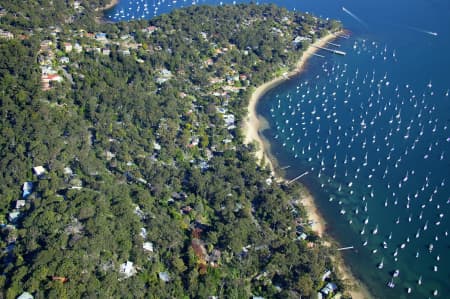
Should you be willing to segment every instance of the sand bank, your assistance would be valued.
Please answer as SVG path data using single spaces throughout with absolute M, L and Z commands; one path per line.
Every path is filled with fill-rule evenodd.
M 271 157 L 269 151 L 269 145 L 265 142 L 260 134 L 262 127 L 263 119 L 259 118 L 256 110 L 256 106 L 260 98 L 268 91 L 291 77 L 299 74 L 304 70 L 307 61 L 313 54 L 319 50 L 317 47 L 325 47 L 327 43 L 337 38 L 336 34 L 328 34 L 311 45 L 303 53 L 294 70 L 261 85 L 254 90 L 249 101 L 248 110 L 248 114 L 243 124 L 244 144 L 255 142 L 258 147 L 255 155 L 260 164 L 264 158 L 265 163 L 271 168 L 273 174 L 275 175 L 274 161 Z M 353 299 L 363 299 L 372 298 L 366 287 L 359 281 L 354 276 L 347 265 L 343 262 L 342 258 L 337 258 L 337 269 L 343 280 L 351 281 L 352 287 L 349 291 Z M 313 221 L 312 229 L 320 236 L 323 236 L 326 230 L 326 222 L 318 210 L 313 198 L 309 191 L 300 199 L 308 214 L 309 219 Z

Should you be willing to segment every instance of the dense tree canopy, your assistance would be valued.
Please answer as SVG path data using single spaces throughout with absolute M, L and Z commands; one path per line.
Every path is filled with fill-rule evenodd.
M 217 296 L 231 298 L 247 298 L 251 295 L 286 298 L 312 295 L 323 283 L 321 277 L 325 269 L 332 267 L 327 248 L 309 242 L 316 238 L 306 226 L 308 240 L 297 240 L 296 223 L 306 215 L 295 203 L 301 187 L 267 182 L 271 172 L 256 163 L 251 146 L 245 146 L 239 129 L 225 123 L 232 113 L 237 127 L 246 114 L 246 105 L 253 86 L 260 84 L 291 65 L 300 57 L 302 49 L 293 48 L 292 41 L 307 26 L 317 29 L 317 34 L 340 27 L 335 23 L 309 17 L 270 5 L 241 5 L 217 7 L 197 6 L 175 11 L 148 21 L 112 24 L 95 23 L 94 8 L 104 3 L 92 1 L 83 14 L 65 22 L 73 13 L 68 1 L 49 1 L 31 1 L 20 18 L 10 13 L 20 9 L 11 1 L 1 4 L 9 13 L 0 23 L 3 28 L 27 36 L 21 39 L 0 40 L 0 189 L 1 257 L 0 296 L 15 298 L 25 290 L 40 298 L 115 297 L 178 298 Z M 51 88 L 42 88 L 42 57 L 51 57 L 46 51 L 53 53 L 52 63 L 63 80 L 51 84 Z M 24 182 L 32 182 L 32 188 L 16 220 L 9 219 L 22 195 Z M 135 272 L 128 277 L 120 272 L 121 264 L 132 261 Z M 85 33 L 105 32 L 109 42 L 105 45 Z M 63 41 L 83 45 L 81 52 L 63 50 Z M 47 173 L 38 177 L 31 169 L 42 165 Z M 45 40 L 53 40 L 54 49 L 42 50 Z M 66 55 L 71 62 L 60 67 L 60 59 Z M 125 34 L 133 36 L 124 49 Z M 157 28 L 151 33 L 144 31 L 150 26 Z M 219 108 L 227 110 L 227 116 L 218 112 Z M 32 9 L 36 6 L 52 9 Z

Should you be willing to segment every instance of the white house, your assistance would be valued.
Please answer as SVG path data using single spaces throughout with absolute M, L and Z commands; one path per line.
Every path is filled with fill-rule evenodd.
M 33 167 L 33 170 L 34 172 L 38 177 L 46 173 L 46 169 L 42 166 L 37 166 Z
M 26 292 L 24 292 L 19 296 L 18 295 L 17 299 L 33 299 L 33 297 L 30 293 Z
M 127 261 L 127 262 L 120 265 L 119 273 L 124 275 L 127 279 L 135 274 L 136 274 L 136 270 L 133 264 L 133 262 Z
M 60 58 L 60 63 L 63 64 L 68 64 L 70 61 L 69 57 L 65 56 L 64 56 Z
M 170 277 L 168 272 L 159 272 L 159 277 L 162 281 L 167 282 L 171 281 L 170 280 Z
M 328 270 L 323 274 L 322 279 L 322 281 L 324 281 L 330 277 L 331 273 L 331 272 L 332 271 Z
M 143 248 L 145 251 L 152 252 L 154 251 L 153 244 L 152 242 L 144 242 L 143 244 Z
M 328 295 L 328 294 L 333 292 L 337 290 L 337 288 L 336 284 L 329 282 L 331 283 L 327 283 L 324 288 L 321 289 L 321 292 L 326 295 Z
M 66 53 L 70 53 L 72 51 L 73 47 L 71 43 L 65 42 L 64 45 L 64 50 Z
M 25 182 L 23 185 L 22 190 L 23 192 L 22 197 L 25 198 L 29 195 L 31 194 L 33 186 L 33 183 L 31 182 Z
M 24 200 L 18 200 L 17 199 L 15 208 L 18 209 L 19 209 L 25 206 L 26 205 L 26 201 Z
M 140 235 L 144 240 L 147 236 L 147 232 L 146 228 L 142 227 L 140 231 Z
M 78 53 L 82 52 L 83 49 L 81 45 L 77 43 L 75 43 L 74 48 L 73 46 L 75 52 Z
M 14 212 L 10 212 L 8 215 L 8 220 L 11 222 L 13 222 L 19 217 L 20 213 L 19 211 L 12 211 Z

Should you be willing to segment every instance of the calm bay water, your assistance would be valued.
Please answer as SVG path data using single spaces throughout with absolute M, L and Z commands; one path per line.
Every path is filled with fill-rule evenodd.
M 450 298 L 450 249 L 449 237 L 450 155 L 450 59 L 450 2 L 444 0 L 378 1 L 370 0 L 365 2 L 320 0 L 300 1 L 279 0 L 270 2 L 292 9 L 310 12 L 320 16 L 340 19 L 351 32 L 350 39 L 341 38 L 336 41 L 348 55 L 342 56 L 319 52 L 323 57 L 312 57 L 308 63 L 307 71 L 275 88 L 265 95 L 258 106 L 258 112 L 269 121 L 270 127 L 264 133 L 280 166 L 287 166 L 286 175 L 292 178 L 305 171 L 311 173 L 302 179 L 317 199 L 320 210 L 326 218 L 330 232 L 344 246 L 354 245 L 355 250 L 345 251 L 345 257 L 355 273 L 377 297 L 398 298 Z M 180 7 L 195 4 L 220 5 L 221 1 L 122 1 L 105 15 L 112 21 L 146 18 Z M 393 288 L 386 286 L 390 281 L 394 284 Z M 392 277 L 397 269 L 400 275 Z

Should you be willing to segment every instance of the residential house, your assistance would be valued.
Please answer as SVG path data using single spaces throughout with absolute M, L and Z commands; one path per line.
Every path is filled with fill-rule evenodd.
M 141 220 L 145 218 L 145 214 L 140 208 L 138 205 L 136 205 L 134 213 L 138 216 Z
M 307 236 L 307 234 L 303 232 L 299 233 L 298 234 L 298 235 L 297 239 L 300 240 L 306 240 Z
M 62 45 L 64 45 L 64 50 L 66 53 L 70 53 L 71 52 L 73 48 L 71 43 L 66 42 Z
M 24 200 L 17 200 L 16 202 L 15 209 L 17 210 L 25 206 L 26 205 L 26 201 Z
M 62 56 L 64 57 L 61 57 L 59 61 L 60 61 L 61 64 L 68 64 L 70 61 L 68 57 L 66 56 Z
M 154 251 L 154 247 L 152 242 L 144 242 L 143 244 L 143 248 L 145 251 L 152 252 Z
M 50 50 L 50 48 L 53 44 L 54 43 L 50 40 L 45 40 L 40 43 L 40 50 L 41 52 L 45 52 L 49 50 Z
M 338 289 L 336 285 L 336 284 L 330 282 L 326 284 L 324 288 L 321 289 L 321 291 L 324 295 L 328 295 L 328 294 L 332 293 Z
M 81 45 L 77 43 L 76 42 L 73 48 L 76 53 L 81 53 L 83 49 Z
M 31 182 L 25 182 L 22 187 L 22 192 L 23 190 L 22 197 L 24 198 L 28 197 L 32 192 L 33 187 L 33 183 Z
M 147 232 L 146 228 L 142 227 L 139 234 L 143 239 L 146 239 L 147 236 Z
M 47 75 L 43 75 L 41 79 L 42 87 L 43 90 L 45 91 L 50 89 L 50 82 L 62 82 L 62 77 L 57 74 L 49 74 Z
M 9 39 L 13 39 L 14 37 L 14 36 L 11 32 L 2 30 L 1 28 L 0 31 L 0 38 Z
M 42 76 L 43 75 L 55 74 L 58 72 L 52 68 L 53 67 L 48 65 L 44 65 L 42 66 L 41 67 Z
M 227 129 L 231 130 L 236 128 L 235 123 L 235 116 L 232 114 L 224 114 L 223 118 L 227 127 Z
M 165 282 L 169 282 L 170 280 L 170 276 L 168 272 L 159 272 L 159 274 L 158 275 L 161 280 Z
M 137 273 L 135 266 L 134 268 L 133 262 L 129 261 L 124 262 L 126 263 L 121 264 L 119 269 L 119 273 L 125 276 L 125 278 L 128 278 L 132 276 Z
M 46 173 L 46 169 L 42 166 L 36 166 L 32 168 L 34 169 L 33 170 L 35 174 L 39 177 L 45 174 Z
M 328 269 L 322 276 L 322 281 L 324 281 L 330 277 L 331 273 L 330 269 L 329 271 Z
M 159 29 L 155 26 L 150 26 L 148 27 L 147 27 L 141 30 L 144 32 L 148 34 L 151 34 L 157 30 Z
M 73 174 L 73 170 L 69 167 L 65 167 L 63 170 L 64 174 L 70 176 L 74 175 Z
M 85 35 L 85 37 L 90 38 L 95 38 L 95 34 L 87 32 L 83 35 Z M 106 34 L 105 37 L 106 39 Z
M 95 35 L 95 39 L 99 41 L 107 41 L 106 34 L 107 33 L 102 33 L 102 32 L 100 33 L 96 33 Z
M 18 295 L 17 299 L 33 299 L 33 296 L 28 292 L 23 292 L 19 297 Z
M 15 222 L 20 215 L 20 212 L 18 211 L 12 211 L 14 212 L 10 212 L 8 215 L 8 220 L 11 222 Z
M 247 75 L 243 74 L 240 74 L 239 77 L 240 80 L 243 81 L 247 80 Z
M 311 39 L 307 37 L 299 36 L 297 36 L 293 41 L 293 43 L 292 41 L 293 46 L 297 47 L 301 42 L 306 41 L 310 41 Z
M 154 150 L 159 151 L 161 150 L 161 145 L 159 143 L 155 142 L 154 141 L 153 146 Z
M 74 1 L 73 4 L 74 9 L 77 10 L 79 9 L 81 4 L 80 1 Z

